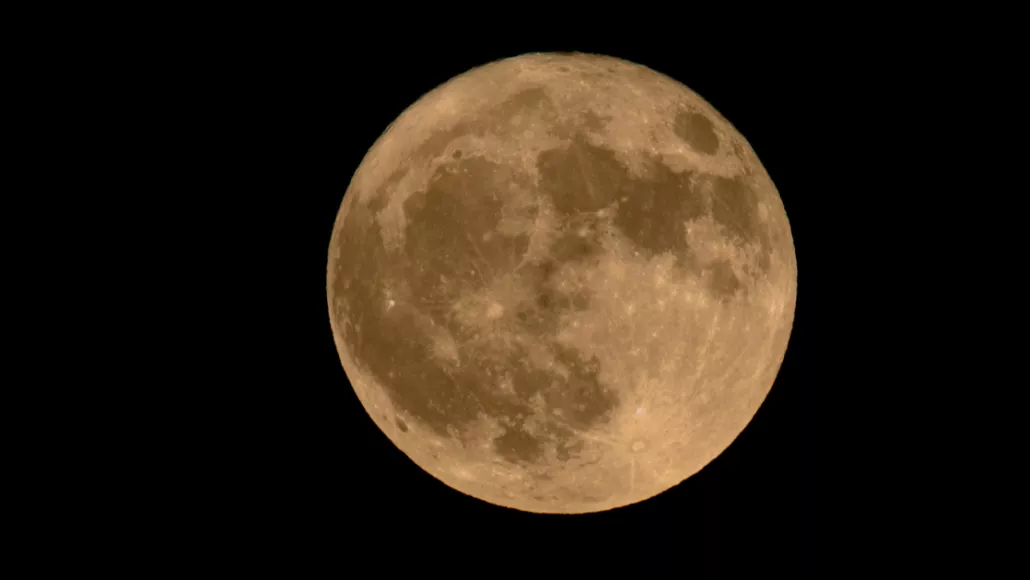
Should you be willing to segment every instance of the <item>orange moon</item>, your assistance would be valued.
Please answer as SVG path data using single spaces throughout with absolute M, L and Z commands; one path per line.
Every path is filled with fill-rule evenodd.
M 708 103 L 681 83 L 644 66 L 601 55 L 542 53 L 501 60 L 470 70 L 428 93 L 402 113 L 372 146 L 350 182 L 334 225 L 328 255 L 327 290 L 330 321 L 341 362 L 362 405 L 386 436 L 417 465 L 455 490 L 494 504 L 537 513 L 579 513 L 603 511 L 648 499 L 687 479 L 719 455 L 745 428 L 769 392 L 783 360 L 794 317 L 797 272 L 793 241 L 784 206 L 772 181 L 745 138 Z

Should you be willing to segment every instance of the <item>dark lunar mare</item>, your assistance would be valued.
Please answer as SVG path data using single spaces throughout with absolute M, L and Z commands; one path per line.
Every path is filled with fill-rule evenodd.
M 345 330 L 345 340 L 357 363 L 363 365 L 385 390 L 396 407 L 441 436 L 451 437 L 473 422 L 480 413 L 499 419 L 508 430 L 494 441 L 496 453 L 507 460 L 531 462 L 540 458 L 548 439 L 555 443 L 559 457 L 567 459 L 576 449 L 571 433 L 593 426 L 617 405 L 617 396 L 598 382 L 599 364 L 557 344 L 553 339 L 558 313 L 587 304 L 556 292 L 549 278 L 555 269 L 550 262 L 529 265 L 519 273 L 534 288 L 539 299 L 520 305 L 508 331 L 539 341 L 571 372 L 568 379 L 530 365 L 528 353 L 513 349 L 462 350 L 460 365 L 434 356 L 432 334 L 444 328 L 461 345 L 478 341 L 477 329 L 461 325 L 450 311 L 463 293 L 482 290 L 499 274 L 513 272 L 528 248 L 528 237 L 495 235 L 503 207 L 502 196 L 486 192 L 492 187 L 504 187 L 495 177 L 504 171 L 481 158 L 467 157 L 437 171 L 425 191 L 412 196 L 404 206 L 408 221 L 403 254 L 392 254 L 384 249 L 382 233 L 372 217 L 379 207 L 354 205 L 343 224 L 335 293 L 342 298 L 350 323 Z M 558 417 L 531 434 L 523 423 L 533 412 L 530 400 L 539 393 L 549 411 L 558 411 Z M 511 380 L 515 393 L 505 394 L 497 386 L 506 377 Z M 386 309 L 387 288 L 396 305 Z

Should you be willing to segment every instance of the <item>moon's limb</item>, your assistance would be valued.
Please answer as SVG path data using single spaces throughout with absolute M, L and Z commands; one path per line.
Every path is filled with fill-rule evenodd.
M 742 136 L 706 102 L 683 86 L 649 69 L 614 59 L 583 55 L 529 55 L 482 66 L 437 88 L 403 113 L 371 149 L 348 189 L 333 232 L 328 269 L 330 317 L 341 360 L 360 399 L 378 425 L 416 463 L 452 487 L 493 503 L 536 512 L 575 513 L 608 509 L 654 496 L 695 473 L 725 449 L 747 424 L 770 389 L 786 349 L 796 296 L 796 266 L 789 224 L 775 187 Z

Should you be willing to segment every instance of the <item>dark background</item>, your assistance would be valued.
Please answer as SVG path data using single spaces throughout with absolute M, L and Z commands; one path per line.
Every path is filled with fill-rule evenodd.
M 1021 36 L 1000 29 L 1018 19 L 999 12 L 977 20 L 969 7 L 901 12 L 862 6 L 760 15 L 738 5 L 721 18 L 694 14 L 696 6 L 592 5 L 590 14 L 563 14 L 557 5 L 430 6 L 426 18 L 405 5 L 342 5 L 323 12 L 255 4 L 242 8 L 41 7 L 32 21 L 13 19 L 10 93 L 23 100 L 8 116 L 28 127 L 14 148 L 32 159 L 24 196 L 43 205 L 32 234 L 60 241 L 36 262 L 57 279 L 11 275 L 8 283 L 46 296 L 38 310 L 13 300 L 8 310 L 28 312 L 39 340 L 14 336 L 47 354 L 10 385 L 41 396 L 38 416 L 10 405 L 32 428 L 15 431 L 12 446 L 35 459 L 27 468 L 11 467 L 12 480 L 26 475 L 41 499 L 12 494 L 14 507 L 27 507 L 32 521 L 19 535 L 45 552 L 31 563 L 134 568 L 133 577 L 176 568 L 292 577 L 398 575 L 407 567 L 426 575 L 497 576 L 517 567 L 546 578 L 554 565 L 603 576 L 658 576 L 741 577 L 744 573 L 827 578 L 874 566 L 875 577 L 894 577 L 898 555 L 920 555 L 911 572 L 931 561 L 953 573 L 952 559 L 992 526 L 963 526 L 968 513 L 1006 518 L 999 530 L 1019 529 L 1009 501 L 999 501 L 991 464 L 1020 466 L 1024 452 L 994 459 L 984 452 L 1004 437 L 971 422 L 999 423 L 1020 383 L 995 363 L 1011 356 L 993 352 L 981 363 L 963 342 L 986 343 L 997 331 L 966 332 L 964 317 L 1019 330 L 1006 306 L 1019 291 L 1007 278 L 1019 257 L 992 269 L 984 263 L 1019 227 L 996 226 L 1018 197 L 1022 147 L 1002 148 L 988 129 L 1020 137 L 1003 105 L 1024 95 L 1019 87 L 994 88 L 994 81 L 1020 78 L 1011 60 Z M 783 367 L 770 395 L 744 433 L 703 471 L 658 497 L 604 514 L 543 517 L 492 506 L 453 491 L 418 469 L 375 428 L 347 383 L 332 341 L 325 290 L 326 256 L 333 221 L 352 174 L 386 125 L 425 92 L 474 66 L 531 51 L 598 52 L 638 62 L 678 79 L 714 105 L 750 142 L 778 187 L 792 227 L 799 271 L 796 317 Z M 10 253 L 25 257 L 34 243 L 15 237 Z M 11 208 L 7 223 L 18 225 L 31 215 Z M 44 452 L 29 449 L 36 437 L 54 440 Z
M 317 570 L 364 560 L 390 565 L 413 564 L 433 573 L 484 560 L 502 568 L 563 563 L 572 568 L 629 564 L 643 578 L 663 572 L 700 577 L 734 577 L 744 572 L 824 575 L 843 539 L 830 530 L 847 529 L 866 489 L 831 466 L 853 451 L 837 440 L 836 424 L 853 414 L 849 401 L 858 384 L 855 362 L 841 363 L 842 335 L 856 327 L 854 260 L 874 260 L 876 246 L 841 235 L 864 211 L 852 203 L 868 173 L 871 153 L 855 154 L 876 127 L 875 102 L 891 97 L 862 46 L 803 37 L 712 40 L 703 54 L 677 36 L 667 41 L 598 41 L 557 34 L 545 41 L 501 41 L 487 34 L 450 43 L 406 34 L 387 46 L 367 43 L 337 30 L 267 25 L 247 30 L 186 61 L 188 83 L 167 88 L 185 106 L 169 118 L 196 132 L 190 163 L 218 170 L 200 184 L 185 188 L 183 202 L 215 238 L 193 292 L 217 286 L 217 327 L 203 327 L 205 345 L 195 356 L 211 363 L 203 378 L 205 436 L 186 476 L 181 501 L 203 515 L 197 521 L 207 550 L 239 549 L 242 557 Z M 351 176 L 377 138 L 402 111 L 429 90 L 472 67 L 502 58 L 540 50 L 602 53 L 640 63 L 679 80 L 705 98 L 747 138 L 777 185 L 791 223 L 799 270 L 796 316 L 784 363 L 772 391 L 746 430 L 704 470 L 654 499 L 608 512 L 576 516 L 536 515 L 494 506 L 454 491 L 418 468 L 377 429 L 352 391 L 340 363 L 329 326 L 325 270 L 331 228 Z

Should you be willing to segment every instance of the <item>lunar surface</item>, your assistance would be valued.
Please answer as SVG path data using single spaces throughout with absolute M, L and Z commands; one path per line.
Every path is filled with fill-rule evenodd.
M 712 106 L 682 84 L 643 66 L 608 57 L 579 54 L 531 54 L 487 64 L 456 77 L 422 97 L 391 124 L 366 155 L 346 191 L 330 240 L 327 286 L 330 319 L 341 362 L 362 404 L 387 437 L 420 467 L 456 490 L 494 504 L 537 513 L 599 512 L 651 498 L 701 470 L 741 433 L 769 392 L 784 357 L 794 315 L 797 276 L 793 240 L 780 195 L 747 141 Z

